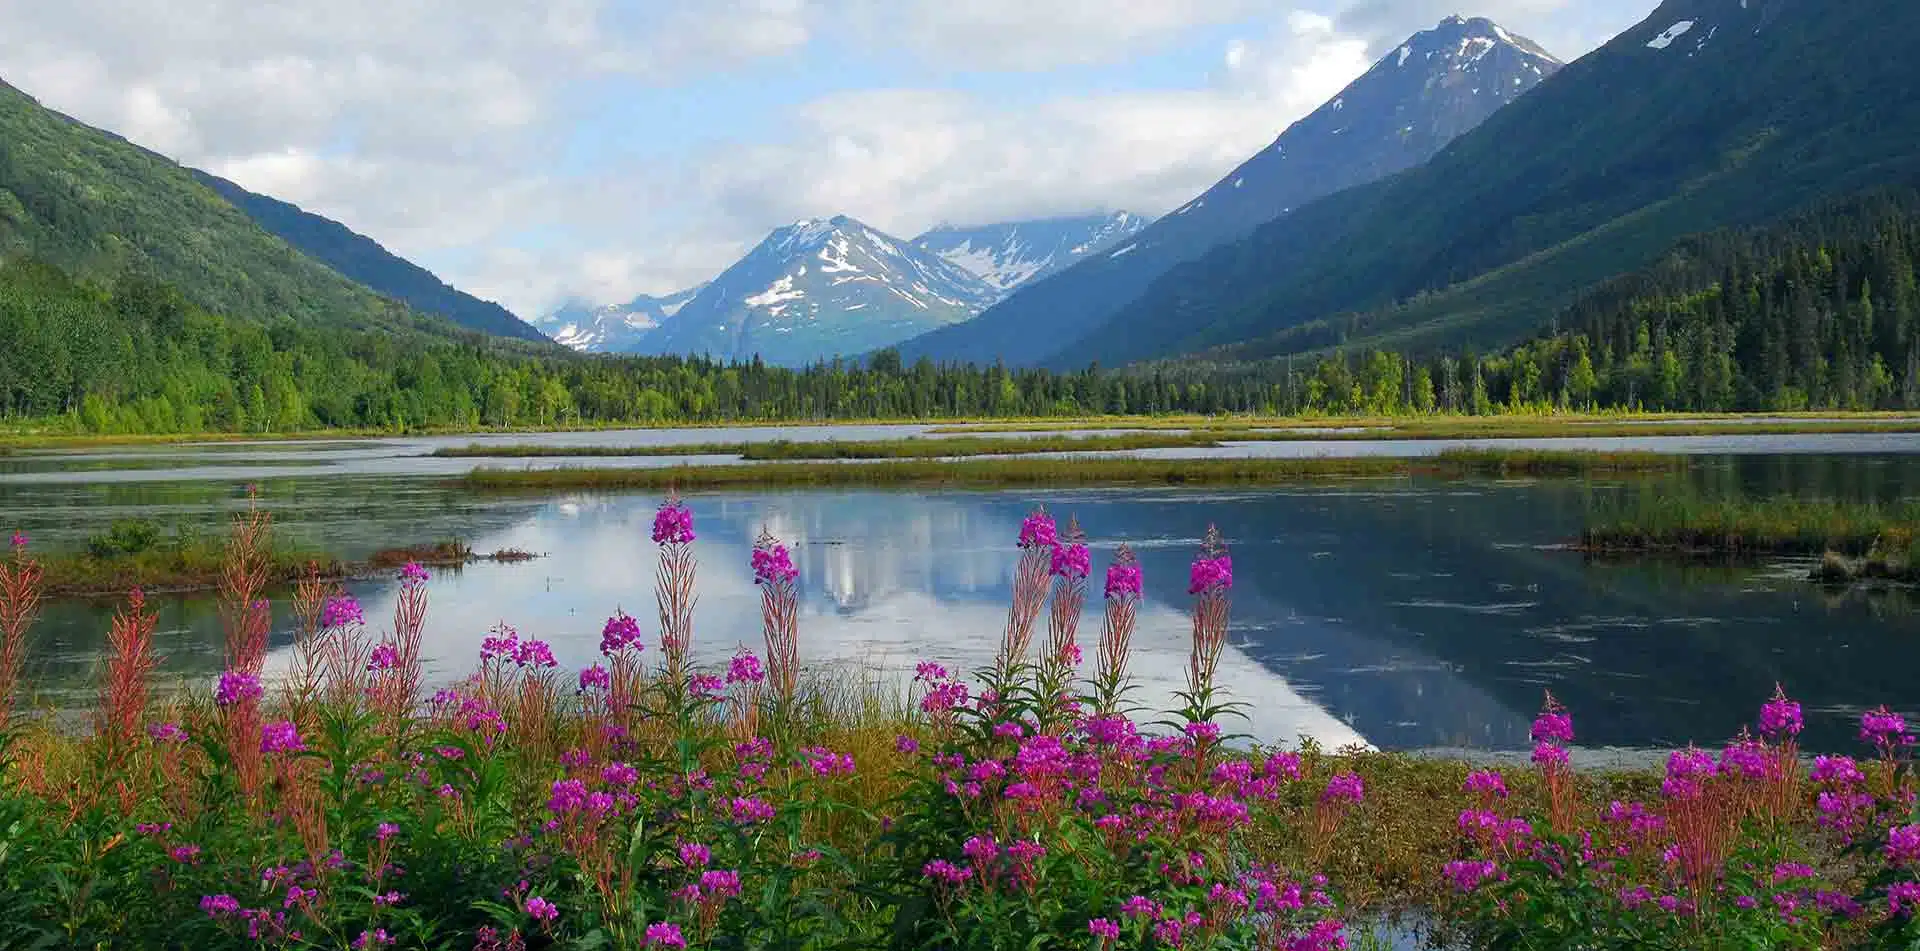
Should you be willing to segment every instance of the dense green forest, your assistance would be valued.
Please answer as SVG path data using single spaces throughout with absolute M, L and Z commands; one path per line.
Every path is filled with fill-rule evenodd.
M 1558 327 L 1523 345 L 1489 357 L 1442 357 L 1413 362 L 1388 352 L 1323 359 L 1307 370 L 1290 372 L 1284 360 L 1238 372 L 1255 379 L 1285 378 L 1285 405 L 1318 410 L 1388 412 L 1425 408 L 1484 413 L 1498 409 L 1619 407 L 1685 411 L 1920 408 L 1920 194 L 1903 188 L 1835 201 L 1771 227 L 1713 232 L 1681 243 L 1647 269 L 1613 280 L 1581 298 L 1554 321 Z M 1218 369 L 1191 363 L 1176 378 L 1219 374 Z
M 1238 411 L 1270 404 L 1270 386 L 1249 379 L 1222 390 L 1203 382 L 1085 372 L 1061 375 L 988 368 L 938 368 L 924 361 L 905 367 L 893 354 L 880 354 L 866 367 L 837 364 L 797 370 L 695 359 L 546 355 L 505 352 L 480 342 L 322 327 L 285 317 L 263 322 L 207 314 L 168 285 L 149 279 L 124 277 L 107 288 L 76 280 L 50 265 L 18 259 L 0 263 L 0 418 L 106 433 L 281 432 L 320 428 L 523 427 L 628 422 L 1052 415 L 1109 412 Z

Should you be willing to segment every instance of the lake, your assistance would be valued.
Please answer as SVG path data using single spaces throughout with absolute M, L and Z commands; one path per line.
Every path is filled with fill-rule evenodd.
M 695 646 L 709 659 L 758 641 L 758 599 L 747 565 L 752 543 L 764 526 L 791 545 L 803 588 L 802 658 L 822 670 L 844 665 L 898 681 L 923 658 L 966 670 L 990 663 L 1004 622 L 1019 521 L 1034 504 L 1079 520 L 1095 550 L 1096 579 L 1116 543 L 1134 546 L 1147 576 L 1134 662 L 1145 702 L 1165 701 L 1182 681 L 1186 648 L 1186 567 L 1209 523 L 1225 532 L 1235 557 L 1233 627 L 1221 679 L 1249 715 L 1243 731 L 1266 741 L 1309 736 L 1328 744 L 1363 743 L 1390 749 L 1520 750 L 1544 689 L 1573 710 L 1583 746 L 1627 750 L 1721 741 L 1747 721 L 1778 680 L 1809 707 L 1809 746 L 1846 749 L 1862 705 L 1920 710 L 1920 626 L 1905 594 L 1831 593 L 1803 581 L 1807 562 L 1738 567 L 1661 563 L 1601 564 L 1567 550 L 1593 500 L 1628 492 L 1671 490 L 1667 483 L 1471 482 L 1386 479 L 1292 488 L 950 492 L 772 491 L 692 494 L 702 571 Z M 477 564 L 432 580 L 426 654 L 430 677 L 449 681 L 471 670 L 484 631 L 501 621 L 551 642 L 566 667 L 591 663 L 605 617 L 623 607 L 651 630 L 654 549 L 647 537 L 657 493 L 474 496 L 427 472 L 380 474 L 432 441 L 180 447 L 10 457 L 0 488 L 0 528 L 25 527 L 40 548 L 71 549 L 114 519 L 137 516 L 213 533 L 244 503 L 243 481 L 257 481 L 280 534 L 354 557 L 388 545 L 460 536 L 481 552 L 513 546 L 545 555 L 529 564 Z M 1751 439 L 1768 452 L 1705 456 L 1689 480 L 1708 489 L 1893 500 L 1920 484 L 1920 436 L 1858 435 L 1868 454 L 1834 455 L 1833 437 L 1698 436 L 1716 446 Z M 86 705 L 111 603 L 52 603 L 38 628 L 29 676 L 47 704 Z M 221 633 L 210 597 L 159 595 L 163 672 L 200 687 L 218 671 Z M 351 585 L 377 628 L 392 611 L 394 585 L 377 580 Z M 740 431 L 684 430 L 629 438 L 737 439 Z M 195 478 L 143 478 L 171 458 Z M 1376 443 L 1325 442 L 1322 452 L 1375 452 Z M 1081 635 L 1087 645 L 1098 635 L 1097 589 Z M 609 433 L 545 436 L 607 446 Z M 272 663 L 283 662 L 287 635 L 283 616 Z M 320 468 L 296 464 L 304 453 L 329 460 Z M 847 427 L 839 438 L 874 438 L 867 429 Z M 1657 439 L 1593 440 L 1611 447 Z

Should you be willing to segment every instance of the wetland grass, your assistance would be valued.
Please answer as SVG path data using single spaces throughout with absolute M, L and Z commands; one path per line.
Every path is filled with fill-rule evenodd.
M 1645 453 L 1451 450 L 1432 456 L 1412 458 L 1362 457 L 1160 459 L 1106 456 L 1069 459 L 1000 458 L 957 460 L 895 460 L 864 463 L 803 462 L 643 468 L 476 469 L 459 483 L 475 490 L 666 489 L 835 486 L 914 487 L 983 487 L 1037 485 L 1221 485 L 1276 484 L 1334 479 L 1422 476 L 1443 477 L 1559 477 L 1669 473 L 1685 470 L 1685 457 Z

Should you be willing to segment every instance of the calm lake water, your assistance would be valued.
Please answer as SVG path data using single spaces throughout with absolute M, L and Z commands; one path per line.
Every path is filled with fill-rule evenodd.
M 1179 686 L 1186 652 L 1185 567 L 1210 522 L 1227 534 L 1236 562 L 1232 638 L 1221 674 L 1259 737 L 1408 748 L 1520 749 L 1545 688 L 1573 709 L 1584 746 L 1633 749 L 1722 740 L 1749 719 L 1777 680 L 1809 706 L 1811 746 L 1847 749 L 1859 708 L 1885 702 L 1910 712 L 1920 707 L 1920 627 L 1906 593 L 1829 593 L 1804 582 L 1805 562 L 1742 567 L 1596 564 L 1566 549 L 1594 500 L 1634 491 L 1673 491 L 1670 483 L 1459 482 L 1392 479 L 1274 490 L 1103 490 L 916 493 L 880 491 L 698 493 L 689 497 L 701 530 L 697 648 L 715 659 L 758 640 L 758 597 L 746 565 L 753 540 L 765 526 L 792 545 L 804 588 L 801 647 L 808 663 L 857 665 L 898 682 L 922 658 L 967 670 L 990 662 L 1005 615 L 1019 519 L 1036 503 L 1079 519 L 1095 548 L 1096 572 L 1120 541 L 1138 550 L 1147 580 L 1134 663 L 1152 702 Z M 483 632 L 501 620 L 550 641 L 565 666 L 591 663 L 603 620 L 618 607 L 650 619 L 655 551 L 646 537 L 657 493 L 476 497 L 422 475 L 357 474 L 415 461 L 381 441 L 65 454 L 58 469 L 31 471 L 45 456 L 12 457 L 0 486 L 0 529 L 20 524 L 48 549 L 73 548 L 114 519 L 134 516 L 213 533 L 243 504 L 242 481 L 258 481 L 281 534 L 353 557 L 390 544 L 461 536 L 482 552 L 511 546 L 545 554 L 527 565 L 476 565 L 432 580 L 426 651 L 432 676 L 449 681 L 471 670 Z M 1718 442 L 1799 440 L 1784 451 L 1708 458 L 1689 479 L 1705 488 L 1894 501 L 1920 487 L 1920 438 L 1868 435 L 1852 455 L 1832 455 L 1832 437 L 1705 437 Z M 111 604 L 53 603 L 39 626 L 30 676 L 49 705 L 85 704 Z M 210 598 L 160 597 L 164 670 L 200 688 L 218 671 L 221 634 Z M 393 609 L 391 582 L 353 584 L 377 628 Z M 171 456 L 202 476 L 151 481 L 137 465 Z M 255 475 L 261 457 L 296 461 L 303 452 L 330 462 Z M 648 434 L 631 438 L 742 439 L 732 430 Z M 1378 443 L 1258 444 L 1342 451 Z M 545 437 L 605 446 L 609 433 Z M 1083 644 L 1098 636 L 1097 603 L 1083 625 Z M 210 460 L 249 459 L 230 473 Z M 276 662 L 284 660 L 285 631 L 276 633 Z

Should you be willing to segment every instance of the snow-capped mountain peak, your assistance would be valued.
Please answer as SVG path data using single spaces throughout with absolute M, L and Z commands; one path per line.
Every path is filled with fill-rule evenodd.
M 914 239 L 913 244 L 974 274 L 1004 293 L 1030 282 L 1047 277 L 1086 256 L 1109 247 L 1143 229 L 1149 221 L 1124 211 L 1107 214 L 1053 218 L 971 227 L 942 224 Z
M 839 356 L 853 357 L 933 328 L 970 319 L 999 296 L 996 288 L 954 264 L 845 215 L 802 220 L 775 230 L 686 305 L 669 325 L 643 340 L 643 352 L 705 354 L 744 360 L 756 355 L 773 363 L 804 364 Z
M 577 297 L 566 300 L 555 310 L 531 322 L 558 343 L 582 352 L 625 352 L 634 350 L 643 337 L 668 322 L 707 285 L 703 283 L 692 288 L 664 296 L 640 295 L 625 303 L 600 305 Z

